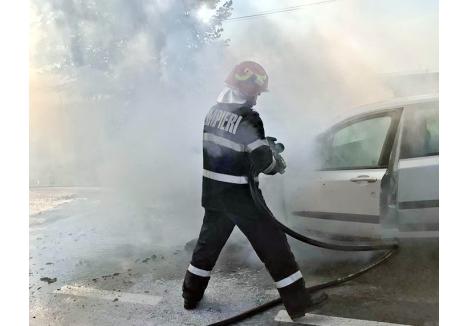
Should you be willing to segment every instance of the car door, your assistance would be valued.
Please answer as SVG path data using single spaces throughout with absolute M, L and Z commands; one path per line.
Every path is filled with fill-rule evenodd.
M 313 229 L 332 234 L 369 237 L 379 233 L 379 209 L 380 181 L 386 170 L 401 112 L 400 108 L 362 115 L 348 120 L 333 127 L 320 138 L 321 167 L 319 171 L 315 171 L 294 193 L 294 198 L 291 202 L 294 215 L 309 219 L 308 224 Z
M 398 228 L 402 237 L 438 237 L 439 213 L 439 131 L 438 126 L 439 122 L 438 101 L 426 103 L 414 104 L 405 108 L 402 118 L 402 128 L 396 173 L 397 177 L 397 216 Z

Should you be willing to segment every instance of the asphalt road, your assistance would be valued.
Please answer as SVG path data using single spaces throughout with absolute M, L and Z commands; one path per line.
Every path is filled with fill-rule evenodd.
M 30 191 L 30 325 L 205 325 L 228 317 L 277 297 L 272 280 L 240 232 L 235 232 L 222 253 L 200 307 L 194 311 L 185 311 L 182 306 L 181 289 L 183 276 L 190 259 L 193 244 L 190 240 L 196 238 L 202 219 L 202 210 L 193 211 L 182 205 L 159 205 L 152 202 L 138 202 L 108 191 L 89 188 L 37 188 Z M 388 262 L 356 280 L 328 291 L 329 301 L 313 313 L 326 315 L 412 325 L 438 325 L 438 242 L 434 240 L 403 241 L 400 252 Z M 380 253 L 343 253 L 307 247 L 291 239 L 291 244 L 300 264 L 307 283 L 311 285 L 349 273 L 374 259 Z M 285 308 L 280 306 L 246 321 L 240 325 L 277 325 L 274 318 L 278 311 Z

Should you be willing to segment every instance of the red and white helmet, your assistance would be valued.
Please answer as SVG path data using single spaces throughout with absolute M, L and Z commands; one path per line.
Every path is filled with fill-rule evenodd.
M 260 93 L 268 91 L 268 76 L 264 68 L 259 64 L 255 62 L 251 61 L 244 61 L 235 66 L 234 68 L 228 76 L 225 81 L 226 84 L 232 88 L 237 90 L 245 96 L 245 97 L 250 98 L 259 95 Z

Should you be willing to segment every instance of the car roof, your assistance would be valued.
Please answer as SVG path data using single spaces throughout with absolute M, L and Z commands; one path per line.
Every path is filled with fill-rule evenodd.
M 331 124 L 328 124 L 326 128 L 322 130 L 321 134 L 322 133 L 327 131 L 350 120 L 353 120 L 360 117 L 365 116 L 372 113 L 373 114 L 388 111 L 393 109 L 415 104 L 431 102 L 438 101 L 439 95 L 437 94 L 426 94 L 422 95 L 395 98 L 388 100 L 382 101 L 364 105 L 356 107 L 351 110 L 346 112 L 352 112 L 352 114 L 345 115 L 341 114 L 333 119 Z
M 426 94 L 422 95 L 394 98 L 389 100 L 373 103 L 360 106 L 355 108 L 353 111 L 362 113 L 371 112 L 375 112 L 373 111 L 388 109 L 401 107 L 413 104 L 416 104 L 430 102 L 438 100 L 438 94 Z

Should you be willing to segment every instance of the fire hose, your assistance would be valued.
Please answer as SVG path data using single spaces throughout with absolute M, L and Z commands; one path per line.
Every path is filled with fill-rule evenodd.
M 343 242 L 326 242 L 304 236 L 286 226 L 277 220 L 266 204 L 255 182 L 255 177 L 259 174 L 251 167 L 249 175 L 249 186 L 252 197 L 255 203 L 259 209 L 266 213 L 267 216 L 273 220 L 275 224 L 287 234 L 295 239 L 310 245 L 331 250 L 346 251 L 369 251 L 388 250 L 382 256 L 368 265 L 355 272 L 330 281 L 308 287 L 307 292 L 312 293 L 327 288 L 336 286 L 356 278 L 386 261 L 395 253 L 398 248 L 398 243 L 395 241 L 383 241 L 354 244 Z M 240 321 L 265 311 L 281 303 L 281 298 L 277 298 L 258 306 L 226 319 L 207 325 L 214 326 L 229 325 Z M 280 154 L 284 149 L 284 145 L 280 143 L 275 143 L 276 138 L 270 137 L 266 137 L 276 159 L 281 160 L 285 166 L 284 161 Z

